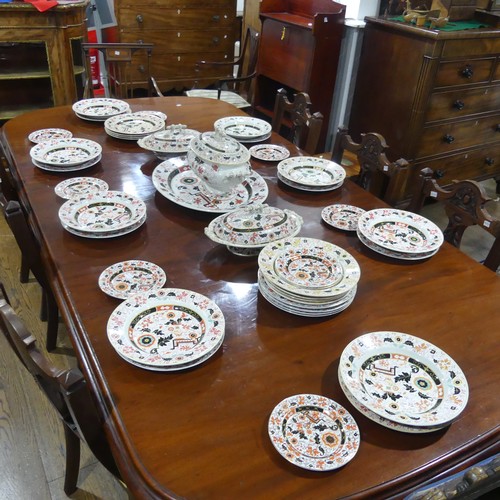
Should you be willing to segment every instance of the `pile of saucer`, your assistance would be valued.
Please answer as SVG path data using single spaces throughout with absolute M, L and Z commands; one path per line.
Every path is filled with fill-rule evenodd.
M 142 138 L 138 140 L 138 145 L 142 148 L 153 152 L 158 159 L 167 159 L 173 154 L 179 154 L 187 152 L 192 139 L 199 136 L 200 132 L 187 128 L 185 125 L 179 124 L 170 125 L 165 129 Z
M 104 121 L 110 117 L 123 113 L 130 112 L 130 107 L 128 103 L 119 99 L 107 98 L 92 98 L 80 100 L 73 104 L 72 108 L 76 115 L 84 120 L 95 121 Z
M 126 113 L 111 117 L 104 122 L 104 126 L 106 133 L 112 137 L 120 139 L 137 141 L 142 138 L 159 131 L 165 129 L 165 121 L 162 117 L 155 113 L 150 113 L 144 111 L 135 113 Z
M 91 167 L 101 160 L 102 148 L 97 142 L 91 140 L 78 138 L 72 138 L 68 139 L 56 139 L 40 142 L 31 148 L 30 154 L 33 164 L 41 169 L 53 172 L 67 172 L 76 171 Z
M 61 206 L 58 213 L 62 226 L 69 232 L 78 236 L 96 239 L 118 237 L 129 233 L 140 227 L 146 221 L 146 205 L 141 199 L 127 193 L 118 191 L 107 191 L 94 193 L 70 199 Z
M 431 221 L 415 213 L 391 208 L 369 210 L 358 218 L 357 234 L 361 242 L 371 249 L 385 256 L 406 260 L 419 260 L 429 258 L 438 251 L 444 240 L 442 231 Z
M 402 332 L 378 331 L 363 335 L 350 342 L 344 350 L 340 358 L 338 375 L 340 384 L 347 398 L 355 408 L 368 418 L 384 426 L 400 432 L 415 433 L 426 433 L 443 429 L 457 419 L 467 404 L 469 392 L 467 381 L 463 372 L 454 360 L 438 347 L 423 339 Z
M 338 246 L 322 240 L 311 238 L 291 237 L 267 244 L 260 253 L 258 260 L 259 267 L 258 280 L 259 290 L 265 299 L 278 308 L 296 315 L 308 317 L 322 317 L 338 313 L 346 309 L 354 300 L 360 275 L 360 268 L 354 257 Z
M 317 157 L 301 156 L 286 159 L 280 162 L 277 167 L 277 176 L 283 183 L 295 188 L 305 191 L 320 192 L 333 190 L 339 188 L 343 183 L 346 177 L 346 173 L 343 167 L 332 161 Z
M 219 307 L 207 297 L 193 291 L 175 288 L 162 288 L 132 295 L 115 309 L 108 320 L 107 329 L 108 339 L 118 355 L 130 363 L 140 368 L 157 371 L 175 371 L 189 369 L 205 361 L 216 353 L 222 344 L 225 336 L 225 319 Z
M 271 125 L 267 122 L 261 119 L 248 116 L 233 116 L 219 119 L 214 122 L 214 128 L 235 139 L 240 142 L 249 143 L 253 143 L 266 140 L 270 137 L 272 132 Z

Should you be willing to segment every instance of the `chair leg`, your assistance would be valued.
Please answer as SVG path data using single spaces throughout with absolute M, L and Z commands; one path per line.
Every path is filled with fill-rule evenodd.
M 24 256 L 25 255 L 21 255 L 21 262 L 20 277 L 19 279 L 21 283 L 26 283 L 29 281 L 29 277 L 30 269 L 27 260 Z
M 59 323 L 59 313 L 57 305 L 53 296 L 51 292 L 47 292 L 49 293 L 45 293 L 46 297 L 47 319 L 47 327 L 46 348 L 48 352 L 52 351 L 56 348 L 57 342 Z
M 80 463 L 80 440 L 68 426 L 64 425 L 66 449 L 66 465 L 64 485 L 64 492 L 69 496 L 77 490 L 77 485 Z
M 45 322 L 46 320 L 47 322 L 48 312 L 48 301 L 47 294 L 44 288 L 42 286 L 42 297 L 40 309 L 40 320 Z

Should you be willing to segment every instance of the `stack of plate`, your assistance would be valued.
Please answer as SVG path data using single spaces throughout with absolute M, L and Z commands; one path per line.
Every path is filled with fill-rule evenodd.
M 199 136 L 200 132 L 191 129 L 187 129 L 185 125 L 169 125 L 166 129 L 152 134 L 138 140 L 138 145 L 144 149 L 151 151 L 160 159 L 166 159 L 173 154 L 187 153 L 192 139 Z
M 305 191 L 321 192 L 333 190 L 338 188 L 343 184 L 346 174 L 344 168 L 336 163 L 322 158 L 302 156 L 289 158 L 280 162 L 277 167 L 277 175 L 279 180 L 292 187 Z
M 425 433 L 442 429 L 454 421 L 461 413 L 467 404 L 469 391 L 467 381 L 463 372 L 452 358 L 436 346 L 420 338 L 401 332 L 380 331 L 366 334 L 355 339 L 345 348 L 340 358 L 339 369 L 339 382 L 346 396 L 356 409 L 370 419 L 384 426 L 398 431 L 412 433 Z
M 402 210 L 388 208 L 371 210 L 364 213 L 358 218 L 357 234 L 362 243 L 373 250 L 383 255 L 404 260 L 417 260 L 429 258 L 438 251 L 444 240 L 442 231 L 431 221 L 417 214 Z
M 72 138 L 70 139 L 57 139 L 40 142 L 31 148 L 30 153 L 33 164 L 44 170 L 54 172 L 67 172 L 80 170 L 91 167 L 100 161 L 102 152 L 102 147 L 96 142 L 91 140 L 78 138 Z
M 64 228 L 70 233 L 87 238 L 108 238 L 121 236 L 131 232 L 140 227 L 146 221 L 146 204 L 140 199 L 127 193 L 116 191 L 92 193 L 88 195 L 70 199 L 59 208 L 59 218 Z
M 266 140 L 270 137 L 272 132 L 271 125 L 264 120 L 252 117 L 238 116 L 232 116 L 219 119 L 215 121 L 214 126 L 215 130 L 219 130 L 240 142 L 249 143 L 253 143 Z
M 155 113 L 141 112 L 136 113 L 124 113 L 107 119 L 104 123 L 105 130 L 108 135 L 120 139 L 136 141 L 151 134 L 159 131 L 165 129 L 165 121 Z
M 326 241 L 310 238 L 292 237 L 267 244 L 260 253 L 258 258 L 259 268 L 258 280 L 259 290 L 265 299 L 278 308 L 296 315 L 310 317 L 321 317 L 339 313 L 348 307 L 354 300 L 360 275 L 360 267 L 354 258 L 343 249 Z
M 93 98 L 81 100 L 73 104 L 72 108 L 77 116 L 83 119 L 91 121 L 104 121 L 108 118 L 123 113 L 130 112 L 130 107 L 128 103 L 121 100 L 110 98 Z
M 191 368 L 213 356 L 223 343 L 225 331 L 225 319 L 219 307 L 207 297 L 193 291 L 174 288 L 163 288 L 155 291 L 149 291 L 133 295 L 115 309 L 108 320 L 107 333 L 111 345 L 122 358 L 134 365 L 145 369 L 159 371 L 176 371 Z

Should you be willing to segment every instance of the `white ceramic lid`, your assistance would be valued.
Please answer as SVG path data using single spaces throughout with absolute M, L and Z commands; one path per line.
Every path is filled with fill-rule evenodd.
M 193 153 L 203 160 L 221 165 L 240 165 L 250 160 L 250 153 L 247 148 L 234 139 L 224 134 L 217 129 L 216 131 L 205 132 L 193 138 L 190 144 L 190 148 Z

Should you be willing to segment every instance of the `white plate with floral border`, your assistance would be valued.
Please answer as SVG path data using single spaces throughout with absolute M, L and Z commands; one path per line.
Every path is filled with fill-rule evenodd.
M 250 154 L 255 158 L 259 160 L 266 161 L 282 161 L 290 156 L 289 150 L 285 147 L 280 145 L 272 144 L 261 144 L 249 147 Z
M 225 323 L 222 311 L 212 300 L 194 291 L 175 288 L 162 288 L 158 290 L 140 293 L 130 297 L 119 305 L 110 316 L 107 326 L 108 339 L 119 355 L 145 368 L 149 366 L 159 368 L 187 368 L 215 353 L 222 343 L 224 337 Z
M 32 142 L 36 144 L 50 140 L 68 139 L 72 138 L 73 134 L 69 130 L 58 128 L 47 128 L 34 131 L 28 135 L 28 139 Z
M 343 466 L 353 459 L 359 449 L 360 441 L 360 434 L 358 426 L 351 414 L 341 405 L 326 397 L 312 394 L 299 394 L 287 398 L 280 402 L 272 411 L 268 424 L 268 432 L 272 443 L 276 449 L 283 457 L 296 466 L 309 470 L 320 471 L 327 471 L 336 469 Z
M 323 208 L 321 216 L 325 223 L 335 228 L 347 231 L 356 231 L 359 217 L 366 211 L 360 207 L 344 204 L 334 204 Z
M 236 139 L 244 142 L 247 139 L 253 139 L 262 138 L 271 132 L 271 125 L 264 120 L 258 118 L 241 116 L 234 116 L 217 119 L 214 123 L 214 130 L 220 129 L 225 134 Z
M 281 177 L 292 182 L 297 185 L 316 188 L 320 187 L 325 188 L 338 184 L 344 181 L 346 173 L 343 167 L 332 161 L 317 157 L 303 156 L 297 156 L 282 161 L 277 165 L 277 170 Z
M 104 180 L 92 177 L 74 177 L 76 178 L 67 179 L 57 184 L 54 189 L 55 193 L 60 197 L 66 199 L 83 196 L 91 194 L 100 193 L 108 191 L 109 187 L 107 183 Z
M 30 153 L 31 158 L 44 165 L 65 168 L 73 166 L 79 166 L 100 157 L 102 150 L 101 145 L 94 141 L 80 138 L 73 138 L 69 139 L 56 139 L 43 142 L 37 144 L 31 148 Z
M 125 299 L 137 293 L 160 289 L 165 284 L 167 277 L 162 268 L 155 264 L 144 260 L 129 260 L 114 264 L 105 269 L 100 275 L 98 281 L 98 285 L 103 292 L 112 297 L 120 299 Z
M 130 107 L 128 103 L 119 99 L 109 98 L 91 98 L 80 100 L 73 104 L 72 109 L 80 118 L 93 120 L 96 121 L 103 121 L 112 116 L 130 111 Z
M 379 331 L 363 335 L 350 342 L 341 355 L 339 366 L 339 375 L 353 397 L 360 403 L 376 414 L 397 423 L 415 426 L 437 426 L 449 423 L 458 417 L 467 404 L 469 392 L 467 381 L 463 372 L 453 359 L 443 351 L 429 342 L 406 333 L 386 331 Z

